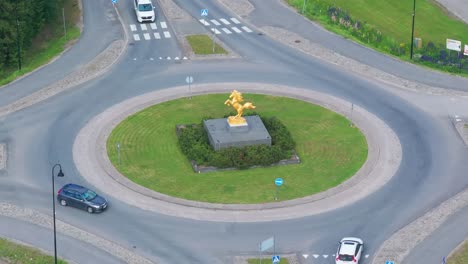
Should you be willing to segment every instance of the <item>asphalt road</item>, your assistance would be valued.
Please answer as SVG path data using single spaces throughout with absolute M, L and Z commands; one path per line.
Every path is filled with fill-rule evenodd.
M 199 60 L 174 62 L 175 57 L 184 55 L 174 38 L 171 22 L 158 12 L 158 23 L 164 20 L 172 37 L 167 39 L 131 40 L 127 51 L 111 71 L 95 79 L 31 107 L 6 116 L 0 123 L 0 140 L 9 143 L 9 161 L 7 171 L 0 174 L 0 200 L 50 214 L 50 168 L 56 161 L 62 164 L 66 177 L 55 180 L 58 186 L 71 182 L 87 185 L 73 164 L 72 147 L 76 134 L 92 117 L 116 103 L 139 94 L 183 84 L 187 75 L 193 75 L 196 83 L 227 82 L 258 82 L 282 84 L 325 92 L 360 105 L 381 118 L 397 133 L 403 147 L 403 162 L 395 177 L 382 189 L 357 203 L 325 214 L 292 220 L 264 223 L 226 223 L 206 222 L 175 218 L 145 211 L 114 201 L 106 213 L 93 215 L 69 208 L 57 207 L 57 218 L 124 246 L 158 263 L 225 263 L 232 255 L 255 254 L 260 241 L 274 235 L 277 241 L 276 250 L 280 253 L 318 254 L 323 257 L 303 259 L 303 263 L 331 263 L 331 259 L 322 256 L 335 254 L 337 243 L 342 237 L 351 235 L 363 238 L 366 244 L 364 264 L 368 263 L 381 243 L 396 231 L 440 203 L 468 186 L 466 174 L 468 154 L 446 116 L 452 109 L 446 98 L 440 99 L 431 96 L 403 93 L 376 81 L 363 79 L 339 68 L 279 44 L 255 31 L 243 34 L 221 34 L 217 37 L 242 57 L 234 59 Z M 462 89 L 468 88 L 468 80 L 427 72 L 415 66 L 399 62 L 342 39 L 306 22 L 296 14 L 283 9 L 277 0 L 267 4 L 254 0 L 257 10 L 247 19 L 255 26 L 276 25 L 295 31 L 318 42 L 334 43 L 329 47 L 343 54 L 403 77 L 443 87 Z M 118 22 L 101 15 L 112 9 L 109 3 L 85 0 L 85 32 L 83 38 L 59 60 L 0 91 L 0 106 L 15 100 L 21 96 L 61 78 L 105 48 L 107 43 L 123 35 Z M 1 225 L 15 228 L 0 229 L 2 234 L 51 251 L 52 235 L 41 229 L 0 217 Z M 113 259 L 105 253 L 60 235 L 59 255 L 81 263 L 104 263 Z M 176 1 L 197 20 L 200 7 L 208 8 L 213 18 L 229 18 L 234 16 L 211 0 L 202 4 L 191 1 Z M 460 232 L 452 227 L 467 215 L 461 212 L 440 229 L 447 241 L 438 249 L 444 252 L 460 239 Z M 136 24 L 130 1 L 120 1 L 118 7 L 131 38 L 131 25 Z M 458 109 L 465 114 L 467 109 L 464 98 L 459 98 Z M 439 259 L 427 259 L 427 263 L 440 263 Z M 439 241 L 436 233 L 432 239 Z M 89 255 L 79 253 L 88 250 Z M 14 232 L 15 229 L 29 232 Z

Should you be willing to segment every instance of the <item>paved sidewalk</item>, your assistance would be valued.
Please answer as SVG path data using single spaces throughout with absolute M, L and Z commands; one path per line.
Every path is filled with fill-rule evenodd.
M 466 0 L 434 0 L 436 1 L 444 7 L 451 13 L 455 16 L 462 20 L 466 23 L 468 24 L 468 1 Z

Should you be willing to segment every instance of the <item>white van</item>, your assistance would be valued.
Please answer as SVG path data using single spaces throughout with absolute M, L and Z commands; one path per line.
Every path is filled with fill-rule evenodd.
M 140 23 L 149 21 L 150 22 L 154 22 L 156 18 L 154 10 L 155 8 L 152 3 L 151 0 L 133 0 L 134 2 L 134 6 L 138 22 L 140 22 Z

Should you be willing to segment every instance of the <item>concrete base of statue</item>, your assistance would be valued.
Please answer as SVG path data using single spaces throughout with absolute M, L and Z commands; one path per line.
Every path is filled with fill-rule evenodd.
M 230 123 L 227 118 L 205 120 L 203 123 L 205 131 L 207 132 L 210 143 L 215 150 L 231 147 L 242 147 L 252 145 L 264 144 L 270 146 L 271 146 L 271 138 L 259 116 L 246 116 L 241 118 L 247 122 L 241 122 L 233 124 Z

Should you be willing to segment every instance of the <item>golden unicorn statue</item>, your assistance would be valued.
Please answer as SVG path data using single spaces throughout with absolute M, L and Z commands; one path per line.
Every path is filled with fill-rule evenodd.
M 256 108 L 252 103 L 248 102 L 241 104 L 243 101 L 243 97 L 241 93 L 236 90 L 234 90 L 229 97 L 224 103 L 226 105 L 231 106 L 237 111 L 237 115 L 235 116 L 229 116 L 228 119 L 228 123 L 231 125 L 242 125 L 246 124 L 246 120 L 242 116 L 244 108 L 245 109 L 254 109 Z

